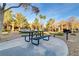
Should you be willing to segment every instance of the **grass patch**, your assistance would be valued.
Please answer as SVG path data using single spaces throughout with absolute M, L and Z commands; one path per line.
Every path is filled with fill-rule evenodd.
M 49 33 L 52 35 L 63 36 L 65 34 L 62 32 L 58 32 L 54 33 Z

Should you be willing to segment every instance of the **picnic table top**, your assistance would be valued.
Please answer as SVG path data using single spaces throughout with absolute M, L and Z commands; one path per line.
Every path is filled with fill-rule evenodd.
M 36 31 L 29 30 L 26 30 L 24 31 L 18 31 L 21 32 L 27 33 L 34 32 L 45 32 L 43 31 L 34 30 Z

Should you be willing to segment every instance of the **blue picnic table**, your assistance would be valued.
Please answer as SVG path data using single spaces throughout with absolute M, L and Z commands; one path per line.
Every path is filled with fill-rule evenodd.
M 27 30 L 29 31 L 25 30 L 27 31 L 20 31 L 21 33 L 25 33 L 25 35 L 22 35 L 22 37 L 25 37 L 25 41 L 28 42 L 32 41 L 30 42 L 35 45 L 39 45 L 39 40 L 42 39 L 46 40 L 43 38 L 48 37 L 48 38 L 47 42 L 49 39 L 49 35 L 44 35 L 44 31 L 40 31 L 36 30 L 35 31 Z M 29 36 L 29 40 L 26 40 L 26 37 Z M 37 42 L 38 43 L 34 43 L 35 39 Z M 27 33 L 28 34 L 26 34 L 26 33 Z M 35 36 L 37 37 L 34 37 Z

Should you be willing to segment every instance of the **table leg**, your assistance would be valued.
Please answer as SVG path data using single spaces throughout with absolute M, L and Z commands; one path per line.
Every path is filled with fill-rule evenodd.
M 33 38 L 33 31 L 31 34 L 31 38 Z
M 40 35 L 41 37 L 41 33 L 40 31 Z
M 37 38 L 37 33 L 36 36 Z
M 43 30 L 42 32 L 42 36 L 44 36 Z
M 25 40 L 26 42 L 30 42 L 30 38 L 29 40 L 26 40 L 26 36 L 25 35 Z
M 31 34 L 29 32 L 29 41 L 31 40 L 31 36 L 30 38 Z
M 37 46 L 39 45 L 39 39 L 35 41 L 37 41 L 37 43 L 34 43 L 32 39 L 31 42 L 31 43 Z
M 25 42 L 26 40 L 26 35 L 25 37 Z

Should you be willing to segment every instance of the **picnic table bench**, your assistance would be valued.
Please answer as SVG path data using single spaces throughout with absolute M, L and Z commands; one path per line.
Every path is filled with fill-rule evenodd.
M 42 39 L 46 41 L 50 40 L 49 39 L 49 36 L 51 35 L 46 35 L 44 36 L 36 37 L 31 39 L 31 43 L 35 45 L 39 45 L 39 40 Z M 35 41 L 36 41 L 36 42 L 35 43 Z

